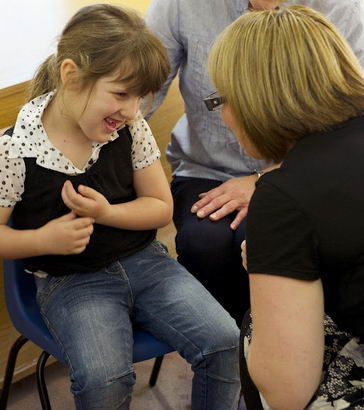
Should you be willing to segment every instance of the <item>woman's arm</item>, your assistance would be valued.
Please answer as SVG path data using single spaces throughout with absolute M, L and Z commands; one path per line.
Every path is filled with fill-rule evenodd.
M 135 200 L 125 203 L 113 205 L 109 204 L 105 197 L 93 189 L 82 185 L 78 187 L 78 192 L 75 191 L 71 183 L 67 181 L 64 186 L 62 192 L 62 197 L 65 204 L 79 216 L 87 216 L 95 218 L 95 222 L 101 224 L 129 230 L 145 230 L 158 228 L 168 224 L 172 218 L 173 208 L 173 202 L 169 186 L 165 175 L 159 160 L 157 160 L 151 165 L 142 169 L 138 169 L 134 171 L 134 186 L 137 196 Z
M 261 274 L 250 274 L 251 309 L 253 322 L 252 342 L 249 349 L 248 362 L 249 374 L 271 408 L 275 410 L 303 410 L 315 392 L 320 382 L 323 361 L 324 347 L 324 333 L 323 328 L 324 312 L 323 293 L 321 280 L 309 281 L 299 280 L 280 276 Z

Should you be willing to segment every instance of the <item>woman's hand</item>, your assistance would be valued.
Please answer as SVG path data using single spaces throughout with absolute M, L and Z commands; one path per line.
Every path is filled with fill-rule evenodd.
M 38 244 L 38 254 L 57 254 L 61 255 L 78 254 L 84 251 L 90 240 L 90 237 L 93 231 L 93 227 L 94 219 L 87 217 L 78 217 L 73 211 L 60 217 L 52 220 L 40 228 L 36 230 L 36 240 Z
M 246 240 L 244 240 L 241 245 L 241 247 L 242 253 L 241 251 L 242 263 L 244 268 L 247 272 L 247 264 L 246 247 Z
M 101 194 L 92 188 L 82 185 L 78 185 L 78 192 L 76 192 L 71 182 L 66 180 L 62 189 L 61 195 L 65 205 L 77 215 L 83 217 L 89 217 L 94 218 L 96 222 L 104 215 L 105 215 L 110 205 L 106 198 Z

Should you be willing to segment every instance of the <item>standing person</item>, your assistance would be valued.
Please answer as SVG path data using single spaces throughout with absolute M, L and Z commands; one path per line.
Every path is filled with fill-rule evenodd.
M 250 284 L 252 325 L 244 324 L 245 341 L 244 345 L 249 373 L 263 397 L 264 408 L 284 410 L 319 409 L 347 409 L 358 410 L 364 408 L 364 292 L 364 220 L 363 216 L 364 202 L 364 73 L 357 59 L 347 43 L 331 23 L 313 9 L 301 5 L 244 15 L 225 30 L 212 49 L 209 66 L 213 82 L 221 96 L 215 101 L 222 104 L 222 118 L 251 157 L 282 162 L 281 167 L 264 175 L 258 182 L 248 210 L 246 241 L 247 265 Z M 259 410 L 259 402 L 252 403 L 246 388 L 247 374 L 243 372 L 243 390 L 248 409 Z M 330 316 L 324 318 L 324 311 Z
M 170 256 L 163 245 L 155 239 L 156 228 L 167 224 L 172 216 L 172 199 L 169 187 L 159 161 L 160 152 L 147 124 L 139 112 L 140 98 L 157 91 L 166 80 L 169 70 L 168 58 L 159 40 L 146 28 L 142 19 L 131 10 L 105 5 L 94 5 L 79 10 L 67 24 L 59 40 L 57 54 L 48 58 L 35 77 L 30 100 L 20 112 L 14 128 L 1 137 L 0 156 L 1 182 L 0 233 L 0 256 L 6 258 L 23 258 L 26 269 L 35 275 L 37 298 L 43 318 L 54 338 L 59 344 L 70 369 L 71 387 L 77 409 L 128 409 L 135 377 L 132 365 L 133 324 L 137 324 L 176 349 L 192 366 L 194 373 L 192 393 L 192 410 L 236 409 L 240 388 L 238 369 L 238 330 L 234 321 L 201 284 Z M 5 226 L 11 214 L 15 229 Z
M 167 0 L 152 0 L 146 19 L 148 25 L 160 38 L 167 49 L 172 67 L 171 74 L 158 97 L 156 106 L 161 103 L 173 78 L 178 74 L 180 90 L 185 103 L 185 113 L 174 128 L 167 152 L 173 175 L 172 190 L 175 205 L 174 220 L 177 229 L 176 244 L 178 259 L 195 277 L 199 279 L 240 324 L 245 310 L 249 305 L 247 276 L 241 264 L 240 245 L 245 236 L 245 217 L 250 199 L 261 171 L 273 163 L 253 159 L 241 149 L 234 136 L 223 123 L 218 112 L 207 113 L 202 99 L 214 91 L 207 72 L 207 58 L 211 44 L 221 31 L 240 16 L 246 14 L 255 9 L 276 7 L 282 1 L 274 0 Z M 364 0 L 296 0 L 286 4 L 306 4 L 326 15 L 337 27 L 348 41 L 364 67 Z

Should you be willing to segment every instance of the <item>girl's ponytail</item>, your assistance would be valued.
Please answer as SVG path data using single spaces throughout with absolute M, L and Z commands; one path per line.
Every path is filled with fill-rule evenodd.
M 51 91 L 57 88 L 58 82 L 58 77 L 57 62 L 56 55 L 52 54 L 40 65 L 33 79 L 30 83 L 28 95 L 28 101 L 29 101 L 41 95 Z

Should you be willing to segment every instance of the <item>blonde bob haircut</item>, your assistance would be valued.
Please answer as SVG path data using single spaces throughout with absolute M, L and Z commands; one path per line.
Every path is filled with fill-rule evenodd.
M 332 126 L 364 113 L 364 75 L 357 59 L 349 46 L 331 23 L 320 14 L 310 8 L 302 6 L 291 6 L 245 14 L 225 29 L 218 38 L 211 51 L 209 59 L 209 73 L 219 93 L 224 97 L 237 123 L 263 158 L 280 162 L 294 143 L 306 135 L 329 130 Z

